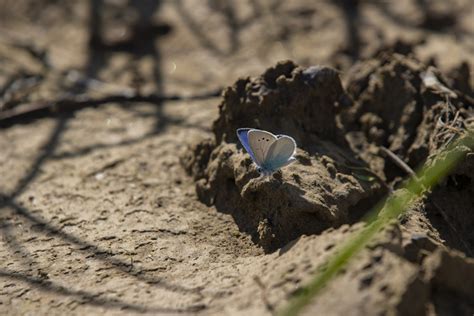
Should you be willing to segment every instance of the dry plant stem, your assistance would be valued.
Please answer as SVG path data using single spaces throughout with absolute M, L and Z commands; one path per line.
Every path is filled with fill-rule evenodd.
M 415 177 L 416 180 L 419 181 L 419 179 L 417 179 L 416 173 L 402 160 L 394 153 L 390 150 L 385 147 L 381 146 L 380 149 L 384 154 L 386 156 L 390 158 L 395 164 L 409 175 Z

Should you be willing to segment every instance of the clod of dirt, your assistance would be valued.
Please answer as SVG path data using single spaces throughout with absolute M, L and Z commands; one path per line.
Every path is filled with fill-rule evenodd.
M 427 66 L 414 59 L 396 54 L 384 54 L 359 64 L 352 69 L 348 75 L 348 92 L 354 100 L 354 106 L 340 115 L 348 132 L 346 136 L 352 148 L 370 165 L 372 169 L 390 182 L 395 183 L 409 175 L 392 160 L 380 154 L 380 147 L 385 147 L 396 155 L 410 167 L 414 169 L 428 158 L 433 158 L 472 126 L 474 101 L 466 94 L 452 86 L 463 87 L 463 91 L 470 91 L 469 76 L 462 75 L 466 70 L 463 62 L 459 68 L 461 73 L 454 78 L 445 77 L 435 68 Z M 438 186 L 416 213 L 408 213 L 408 217 L 426 218 L 420 221 L 430 223 L 430 229 L 434 234 L 439 236 L 439 240 L 472 256 L 474 251 L 474 234 L 472 228 L 474 220 L 471 210 L 474 203 L 472 184 L 474 177 L 472 148 L 457 148 L 462 150 L 465 158 L 442 185 Z
M 450 87 L 447 80 L 437 69 L 427 66 L 412 58 L 396 54 L 383 54 L 377 58 L 370 59 L 353 67 L 348 74 L 348 92 L 354 100 L 354 106 L 341 115 L 348 132 L 349 142 L 361 155 L 367 154 L 367 144 L 386 147 L 404 159 L 414 169 L 430 155 L 436 153 L 441 146 L 447 143 L 452 133 L 442 133 L 451 127 L 451 131 L 458 129 L 458 135 L 465 130 L 464 121 L 472 116 L 473 99 Z M 392 179 L 398 174 L 393 165 L 384 166 L 383 173 Z M 467 86 L 469 82 L 459 82 L 463 80 L 469 80 L 466 76 L 459 75 L 456 79 L 457 86 Z M 380 155 L 371 155 L 376 159 L 380 159 Z M 364 150 L 357 150 L 361 146 Z M 371 158 L 367 157 L 371 165 Z
M 270 68 L 257 78 L 240 79 L 225 91 L 218 118 L 213 125 L 214 138 L 197 144 L 183 157 L 183 164 L 196 180 L 196 191 L 201 201 L 215 205 L 219 211 L 232 214 L 241 229 L 251 234 L 254 241 L 269 251 L 282 246 L 300 235 L 319 233 L 330 227 L 336 227 L 355 220 L 379 198 L 383 190 L 378 178 L 366 168 L 364 163 L 356 158 L 346 142 L 337 120 L 337 112 L 350 101 L 344 91 L 337 72 L 331 68 L 318 66 L 303 69 L 288 61 Z M 287 134 L 294 137 L 299 147 L 296 156 L 298 162 L 291 165 L 269 179 L 260 178 L 249 156 L 241 147 L 237 140 L 236 129 L 241 127 L 250 127 L 268 130 L 278 134 Z
M 459 254 L 454 252 L 449 252 L 439 249 L 428 256 L 423 264 L 424 276 L 425 282 L 430 285 L 430 290 L 432 299 L 432 303 L 437 315 L 472 315 L 474 311 L 474 281 L 474 259 L 470 258 L 466 258 Z
M 314 135 L 341 144 L 345 144 L 340 130 L 337 126 L 335 117 L 341 102 L 346 104 L 347 98 L 343 89 L 337 72 L 330 67 L 315 66 L 304 69 L 299 67 L 290 61 L 279 62 L 275 67 L 268 68 L 260 77 L 253 79 L 239 79 L 233 86 L 226 89 L 220 107 L 219 118 L 215 121 L 213 129 L 217 145 L 223 140 L 228 143 L 236 142 L 236 129 L 242 127 L 258 127 L 265 130 L 284 131 L 295 139 L 300 148 L 305 148 L 313 143 Z

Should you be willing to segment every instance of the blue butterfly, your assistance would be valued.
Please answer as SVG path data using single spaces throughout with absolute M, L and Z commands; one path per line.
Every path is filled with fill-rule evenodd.
M 254 162 L 257 166 L 257 170 L 264 176 L 269 176 L 283 167 L 297 160 L 293 157 L 296 151 L 296 142 L 292 137 L 285 135 L 275 135 L 269 132 L 261 130 L 248 128 L 239 128 L 237 131 L 237 135 L 243 146 L 249 154 Z

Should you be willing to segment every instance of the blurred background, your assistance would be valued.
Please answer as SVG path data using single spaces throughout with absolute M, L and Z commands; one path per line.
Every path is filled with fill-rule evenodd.
M 229 85 L 240 76 L 253 76 L 280 60 L 290 59 L 303 66 L 318 64 L 332 65 L 343 72 L 359 60 L 385 50 L 414 55 L 425 62 L 435 64 L 447 72 L 459 70 L 463 62 L 472 65 L 474 45 L 474 12 L 472 0 L 412 0 L 392 1 L 384 0 L 288 1 L 274 0 L 222 1 L 216 0 L 198 1 L 188 0 L 164 1 L 142 0 L 133 1 L 119 0 L 62 1 L 48 0 L 5 0 L 0 3 L 0 109 L 6 109 L 26 100 L 55 98 L 62 93 L 97 93 L 124 92 L 128 89 L 145 94 L 154 92 L 189 95 L 217 89 Z M 89 81 L 97 78 L 101 83 Z

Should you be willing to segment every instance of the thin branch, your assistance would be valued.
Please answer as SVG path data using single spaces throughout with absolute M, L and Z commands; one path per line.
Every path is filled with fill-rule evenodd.
M 419 180 L 416 175 L 416 174 L 410 166 L 409 166 L 393 152 L 385 147 L 381 146 L 379 149 L 383 152 L 383 154 L 389 158 L 401 169 L 411 176 L 414 177 L 415 180 L 419 181 Z

